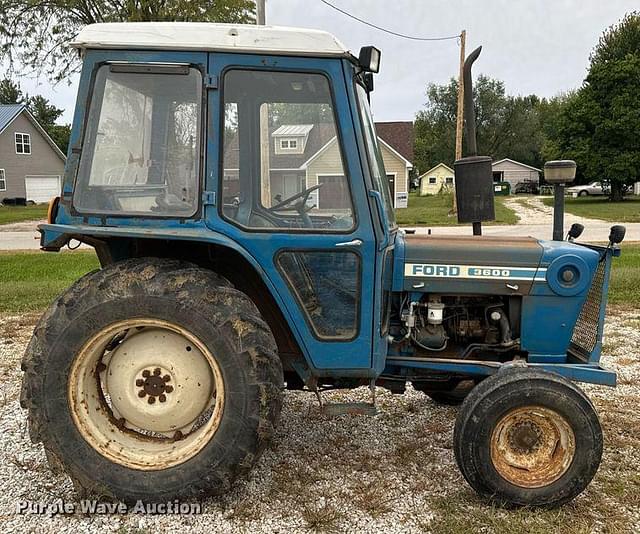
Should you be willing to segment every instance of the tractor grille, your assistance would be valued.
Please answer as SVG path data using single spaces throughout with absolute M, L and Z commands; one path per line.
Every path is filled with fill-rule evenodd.
M 571 342 L 572 348 L 576 349 L 582 355 L 588 358 L 594 349 L 598 341 L 599 330 L 600 308 L 603 295 L 603 289 L 605 276 L 606 260 L 604 259 L 599 262 L 586 299 L 584 303 L 573 331 Z

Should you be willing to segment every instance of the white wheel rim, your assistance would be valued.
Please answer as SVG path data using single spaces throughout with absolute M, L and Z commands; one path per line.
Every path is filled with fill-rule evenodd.
M 200 452 L 211 439 L 219 427 L 224 405 L 224 386 L 220 370 L 215 359 L 207 347 L 188 331 L 174 324 L 154 319 L 137 319 L 113 323 L 91 338 L 82 348 L 72 363 L 68 383 L 68 396 L 71 414 L 75 424 L 84 439 L 100 454 L 112 461 L 130 468 L 142 470 L 161 470 L 183 463 Z

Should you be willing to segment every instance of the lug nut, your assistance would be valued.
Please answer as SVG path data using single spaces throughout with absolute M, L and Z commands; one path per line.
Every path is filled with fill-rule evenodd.
M 155 397 L 153 396 L 149 396 L 148 401 L 149 404 L 154 404 L 155 402 Z
M 165 402 L 166 400 L 166 396 L 164 394 L 160 394 L 158 398 L 160 402 Z
M 155 368 L 153 374 L 157 376 L 161 374 L 161 369 L 159 368 Z
M 138 393 L 138 395 L 140 398 L 144 398 L 146 396 L 146 392 L 144 390 L 140 390 Z
M 144 380 L 142 379 L 137 379 L 135 383 L 137 385 L 135 386 L 142 387 L 144 384 Z
M 165 382 L 169 382 L 170 380 L 170 376 L 167 374 L 163 376 L 163 381 Z
M 150 376 L 150 372 L 148 370 L 144 370 L 142 373 L 142 375 L 144 378 L 148 378 Z
M 165 392 L 167 393 L 171 393 L 173 390 L 173 386 L 169 385 L 166 385 L 165 388 Z

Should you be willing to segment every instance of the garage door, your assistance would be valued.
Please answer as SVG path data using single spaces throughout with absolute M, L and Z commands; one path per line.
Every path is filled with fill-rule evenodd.
M 37 203 L 48 202 L 54 197 L 60 195 L 61 191 L 60 180 L 60 176 L 25 176 L 26 196 L 28 201 L 33 201 Z

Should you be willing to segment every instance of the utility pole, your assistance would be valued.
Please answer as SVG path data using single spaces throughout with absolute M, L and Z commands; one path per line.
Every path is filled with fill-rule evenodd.
M 270 149 L 269 126 L 269 114 L 268 103 L 264 103 L 260 105 L 259 115 L 260 119 L 260 144 L 261 160 L 260 164 L 261 172 L 261 202 L 263 206 L 268 207 L 272 206 L 270 171 Z M 265 26 L 266 21 L 265 0 L 256 0 L 256 24 Z
M 257 25 L 265 25 L 266 23 L 265 16 L 266 18 L 265 7 L 265 0 L 256 0 L 257 23 Z
M 462 159 L 462 142 L 464 119 L 464 78 L 463 74 L 464 70 L 466 30 L 462 30 L 460 37 L 460 48 L 459 71 L 457 107 L 456 132 L 455 159 L 456 160 Z M 457 210 L 456 194 L 454 190 L 453 201 L 452 214 L 456 216 Z

